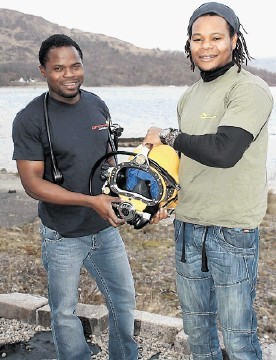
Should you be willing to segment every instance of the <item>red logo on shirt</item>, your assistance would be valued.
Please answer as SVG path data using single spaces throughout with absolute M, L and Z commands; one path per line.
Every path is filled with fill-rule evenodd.
M 106 129 L 108 128 L 108 124 L 104 123 L 106 124 L 102 124 L 94 125 L 90 128 L 93 130 L 101 130 Z

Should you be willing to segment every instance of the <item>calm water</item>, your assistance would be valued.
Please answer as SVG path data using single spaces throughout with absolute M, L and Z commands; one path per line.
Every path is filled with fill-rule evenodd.
M 170 127 L 177 127 L 176 112 L 176 104 L 181 94 L 185 91 L 185 87 L 178 87 L 170 86 L 168 87 L 104 87 L 86 88 L 101 97 L 109 107 L 113 123 L 118 123 L 124 128 L 123 137 L 143 137 L 149 127 L 155 125 L 163 128 Z M 13 145 L 12 141 L 11 132 L 12 122 L 17 112 L 35 97 L 46 91 L 46 88 L 38 87 L 8 87 L 6 88 L 0 88 L 0 170 L 4 168 L 11 172 L 16 172 L 16 165 L 12 158 Z M 276 87 L 272 87 L 271 90 L 275 100 L 275 105 L 269 126 L 270 139 L 269 146 L 268 171 L 269 179 L 274 181 L 276 176 Z

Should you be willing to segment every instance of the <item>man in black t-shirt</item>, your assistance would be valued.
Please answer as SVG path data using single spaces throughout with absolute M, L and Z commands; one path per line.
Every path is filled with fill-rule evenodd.
M 92 167 L 109 149 L 108 123 L 106 118 L 107 108 L 104 102 L 96 95 L 80 89 L 84 79 L 83 54 L 78 44 L 69 37 L 61 34 L 56 34 L 43 41 L 39 52 L 40 70 L 41 74 L 47 81 L 49 92 L 37 97 L 16 115 L 13 123 L 14 159 L 17 163 L 18 171 L 22 183 L 28 195 L 39 200 L 39 216 L 41 220 L 42 252 L 43 263 L 48 275 L 48 294 L 51 311 L 53 336 L 59 360 L 90 360 L 91 354 L 85 339 L 80 321 L 75 313 L 78 300 L 78 288 L 81 266 L 85 267 L 96 281 L 99 288 L 104 295 L 109 312 L 109 359 L 136 360 L 138 355 L 137 345 L 133 338 L 135 299 L 134 283 L 124 244 L 117 229 L 124 221 L 118 218 L 113 210 L 114 197 L 101 194 L 101 183 L 99 178 L 95 175 L 93 185 L 99 195 L 91 196 L 89 190 L 89 180 Z M 50 125 L 47 129 L 45 117 Z

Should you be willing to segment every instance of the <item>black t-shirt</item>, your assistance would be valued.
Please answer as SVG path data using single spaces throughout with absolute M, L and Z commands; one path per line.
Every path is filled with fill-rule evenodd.
M 107 111 L 106 104 L 96 95 L 81 89 L 80 101 L 73 105 L 60 102 L 50 97 L 48 99 L 48 113 L 53 150 L 59 167 L 64 177 L 64 182 L 60 185 L 70 191 L 89 194 L 89 180 L 92 168 L 96 161 L 107 152 L 108 140 Z M 44 93 L 36 98 L 17 114 L 14 120 L 12 133 L 14 144 L 13 160 L 45 161 L 45 170 L 44 179 L 53 182 L 52 177 L 50 151 L 46 130 L 43 107 Z M 44 225 L 67 237 L 75 237 L 93 234 L 111 225 L 104 220 L 92 209 L 79 206 L 69 206 L 52 204 L 44 202 L 39 202 L 38 213 Z M 93 194 L 100 194 L 102 183 L 97 172 L 93 179 Z

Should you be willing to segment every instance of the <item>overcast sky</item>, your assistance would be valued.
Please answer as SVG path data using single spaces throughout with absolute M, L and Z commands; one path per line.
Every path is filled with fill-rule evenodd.
M 183 50 L 186 39 L 186 32 L 188 21 L 193 11 L 200 5 L 207 1 L 189 0 L 82 0 L 77 1 L 53 0 L 44 1 L 34 0 L 0 0 L 0 8 L 15 10 L 28 14 L 40 16 L 49 21 L 58 25 L 111 36 L 144 48 L 159 48 L 163 50 Z M 275 5 L 275 0 L 263 0 L 257 3 L 247 0 L 226 0 L 220 1 L 233 9 L 247 32 L 245 36 L 249 52 L 254 57 L 276 57 Z

